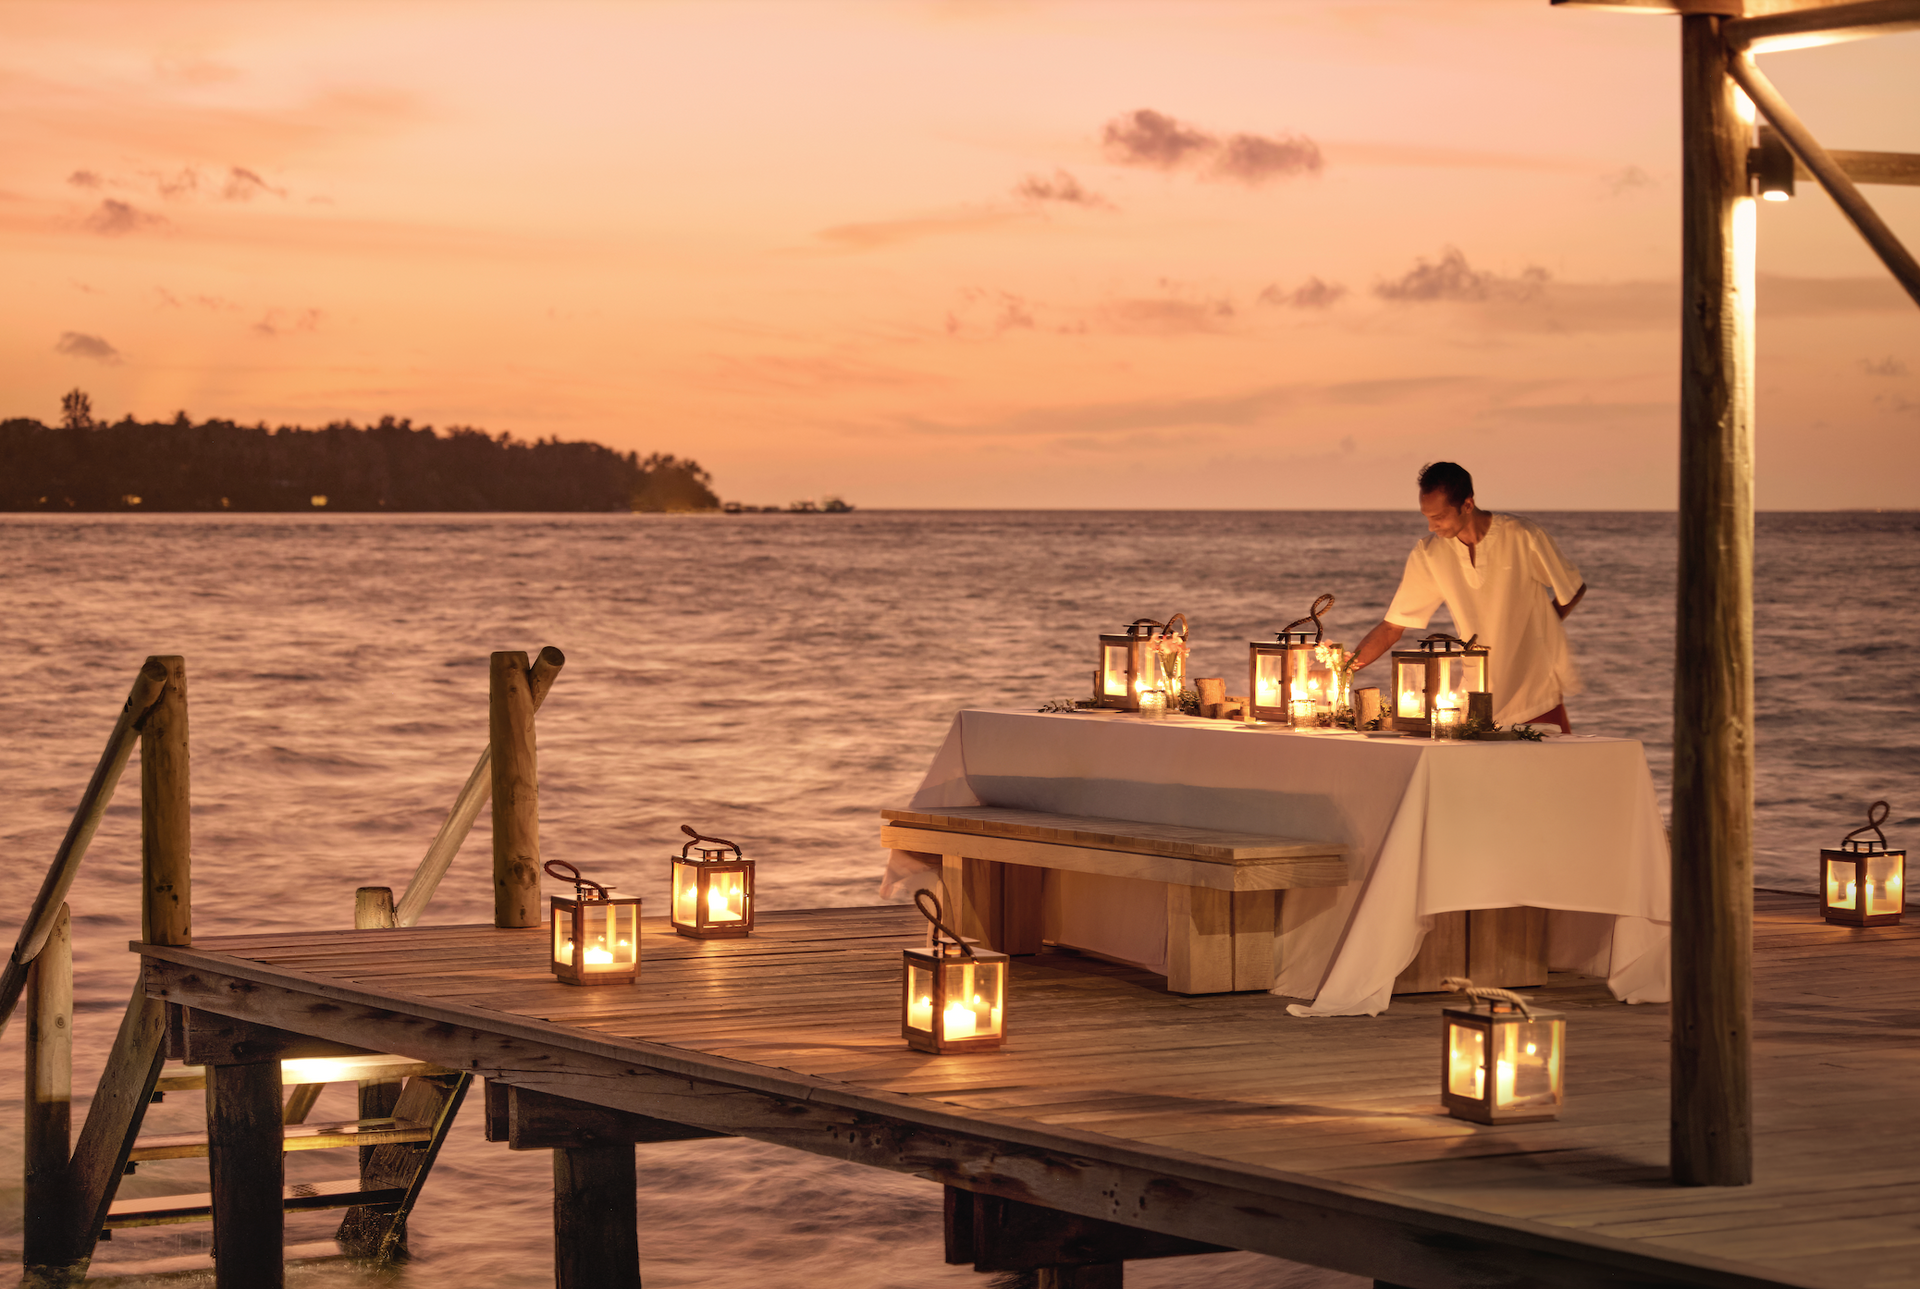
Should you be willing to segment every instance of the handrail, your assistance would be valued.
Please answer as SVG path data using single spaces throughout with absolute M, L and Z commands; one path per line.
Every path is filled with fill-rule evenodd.
M 22 925 L 16 945 L 0 973 L 0 1034 L 4 1033 L 27 980 L 28 968 L 48 941 L 80 865 L 99 826 L 138 739 L 141 722 L 160 697 L 167 678 L 166 668 L 157 657 L 149 657 L 139 671 L 32 908 Z
M 449 813 L 394 908 L 394 926 L 415 926 L 476 820 L 480 810 L 491 795 L 491 744 L 483 751 Z M 543 647 L 528 672 L 533 708 L 537 711 L 565 662 L 565 654 L 554 646 Z

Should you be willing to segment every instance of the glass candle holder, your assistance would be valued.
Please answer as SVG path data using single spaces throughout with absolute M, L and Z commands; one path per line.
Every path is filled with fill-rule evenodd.
M 1289 702 L 1289 713 L 1292 725 L 1297 729 L 1306 729 L 1316 727 L 1316 702 L 1311 698 L 1296 698 Z
M 1143 718 L 1153 720 L 1163 719 L 1168 713 L 1168 698 L 1164 690 L 1154 689 L 1141 692 L 1139 696 L 1139 711 Z
M 1455 740 L 1459 738 L 1461 726 L 1461 710 L 1458 706 L 1440 705 L 1434 708 L 1430 736 L 1436 740 Z

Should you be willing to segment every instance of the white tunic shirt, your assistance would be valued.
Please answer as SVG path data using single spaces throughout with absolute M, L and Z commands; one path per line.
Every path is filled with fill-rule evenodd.
M 1407 628 L 1424 628 L 1444 600 L 1461 638 L 1476 636 L 1489 648 L 1495 722 L 1504 725 L 1536 718 L 1583 689 L 1555 603 L 1567 603 L 1583 584 L 1581 573 L 1563 556 L 1550 535 L 1526 518 L 1486 511 L 1490 524 L 1471 559 L 1468 547 L 1457 539 L 1431 534 L 1415 544 L 1385 621 Z

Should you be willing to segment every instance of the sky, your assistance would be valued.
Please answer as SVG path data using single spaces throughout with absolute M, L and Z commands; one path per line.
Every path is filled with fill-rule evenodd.
M 11 3 L 0 8 L 0 415 L 56 420 L 65 390 L 86 389 L 97 415 L 314 425 L 389 416 L 691 456 L 712 472 L 721 496 L 759 505 L 837 494 L 862 507 L 1406 508 L 1422 461 L 1461 460 L 1492 509 L 1671 509 L 1677 482 L 1678 20 L 1504 0 L 1019 3 L 1015 0 L 701 0 L 695 3 Z M 1796 200 L 1760 209 L 1757 498 L 1764 509 L 1920 508 L 1920 315 L 1822 193 L 1804 182 Z M 1829 148 L 1920 151 L 1920 33 L 1766 55 L 1761 64 Z M 1871 187 L 1866 194 L 1910 247 L 1920 243 L 1920 189 Z

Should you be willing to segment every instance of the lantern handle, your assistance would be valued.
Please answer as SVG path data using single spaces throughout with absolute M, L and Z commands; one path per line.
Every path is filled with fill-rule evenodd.
M 922 888 L 915 892 L 914 901 L 919 910 L 928 920 L 937 931 L 945 933 L 960 949 L 964 957 L 971 958 L 975 956 L 971 947 L 955 932 L 941 921 L 942 911 L 939 899 L 932 891 Z M 923 897 L 932 904 L 931 912 L 923 901 Z
M 1442 646 L 1439 651 L 1443 653 L 1453 653 L 1452 645 L 1458 644 L 1463 652 L 1474 648 L 1478 638 L 1477 633 L 1463 640 L 1456 636 L 1440 633 L 1433 633 L 1417 643 L 1417 648 L 1426 652 L 1433 652 L 1436 645 Z
M 571 881 L 574 885 L 576 897 L 583 897 L 585 888 L 591 887 L 599 893 L 593 898 L 604 900 L 609 899 L 609 888 L 583 876 L 575 865 L 563 859 L 555 859 L 544 862 L 543 868 L 548 875 L 563 880 Z
M 1310 608 L 1308 616 L 1291 623 L 1281 634 L 1282 638 L 1309 622 L 1313 624 L 1315 645 L 1321 643 L 1323 638 L 1323 629 L 1320 619 L 1321 614 L 1331 609 L 1335 603 L 1335 597 L 1329 593 L 1317 597 Z
M 1176 612 L 1170 616 L 1162 626 L 1163 633 L 1171 635 L 1174 631 L 1174 625 L 1177 620 L 1179 624 L 1178 633 L 1183 640 L 1190 634 L 1188 624 L 1184 613 Z
M 683 847 L 679 857 L 686 860 L 689 851 L 694 844 L 702 841 L 714 843 L 728 847 L 739 857 L 744 858 L 741 848 L 735 843 L 715 837 L 704 836 L 688 825 L 683 824 L 680 830 L 691 839 Z
M 1488 1001 L 1490 1005 L 1494 1001 L 1505 1001 L 1518 1008 L 1525 1018 L 1532 1020 L 1532 1013 L 1527 1000 L 1520 995 L 1511 991 L 1493 987 L 1475 986 L 1469 978 L 1457 977 L 1447 977 L 1442 982 L 1444 987 L 1450 991 L 1463 993 L 1471 999 Z
M 1864 833 L 1871 831 L 1877 839 L 1877 843 L 1882 850 L 1886 849 L 1887 843 L 1879 825 L 1886 821 L 1891 809 L 1887 801 L 1882 800 L 1874 802 L 1869 808 L 1867 824 L 1847 834 L 1842 843 L 1845 846 Z M 1851 845 L 1848 849 L 1856 849 L 1863 843 L 1870 851 L 1875 844 L 1871 841 Z

